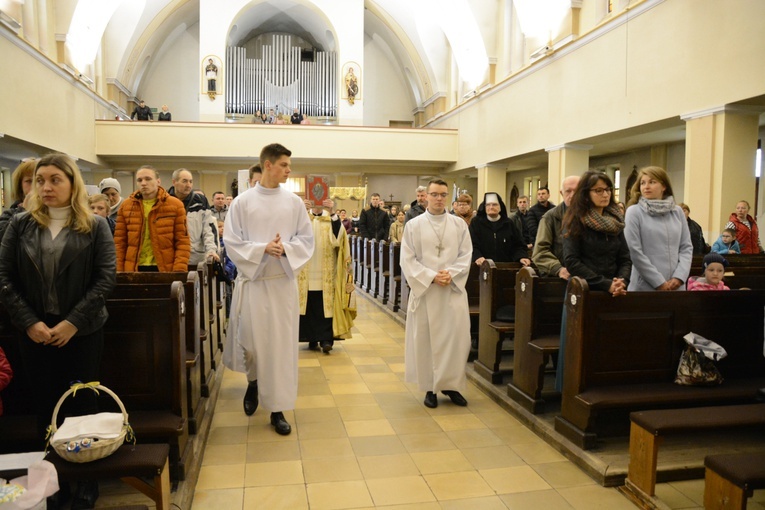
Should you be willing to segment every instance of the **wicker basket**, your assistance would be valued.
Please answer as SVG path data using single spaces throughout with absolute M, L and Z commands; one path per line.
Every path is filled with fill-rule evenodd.
M 104 386 L 97 383 L 85 384 L 73 384 L 70 389 L 61 396 L 53 412 L 49 433 L 51 440 L 51 445 L 56 453 L 62 458 L 70 462 L 81 463 L 94 461 L 108 456 L 115 452 L 124 442 L 127 436 L 130 440 L 133 435 L 128 419 L 128 415 L 123 404 L 116 394 Z M 62 404 L 68 396 L 80 389 L 90 389 L 96 392 L 103 391 L 112 397 L 120 407 L 122 414 L 122 427 L 117 437 L 99 437 L 99 430 L 73 438 L 57 439 L 53 436 L 57 430 L 57 415 Z M 94 417 L 98 415 L 89 415 Z

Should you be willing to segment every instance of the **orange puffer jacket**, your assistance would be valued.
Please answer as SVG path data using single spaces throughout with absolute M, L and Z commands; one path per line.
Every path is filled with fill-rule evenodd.
M 190 254 L 190 242 L 187 229 L 185 208 L 181 201 L 169 195 L 163 188 L 159 187 L 157 199 L 149 214 L 150 237 L 158 269 L 162 272 L 187 272 Z M 117 271 L 134 272 L 138 270 L 138 260 L 141 249 L 144 216 L 140 191 L 136 191 L 124 201 L 118 212 L 114 238 L 117 254 Z

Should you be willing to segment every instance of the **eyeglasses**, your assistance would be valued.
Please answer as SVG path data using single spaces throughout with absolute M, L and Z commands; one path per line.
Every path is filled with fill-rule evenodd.
M 612 188 L 608 187 L 604 188 L 600 188 L 592 189 L 590 191 L 600 196 L 602 196 L 606 194 L 611 194 L 612 192 Z
M 440 198 L 445 199 L 448 195 L 448 193 L 437 193 L 431 192 L 433 193 L 428 193 L 429 196 L 433 198 Z

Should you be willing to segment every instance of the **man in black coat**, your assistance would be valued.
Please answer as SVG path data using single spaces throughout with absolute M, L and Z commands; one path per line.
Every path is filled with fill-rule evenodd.
M 554 208 L 555 204 L 549 201 L 550 194 L 548 186 L 543 186 L 538 189 L 537 194 L 538 203 L 529 209 L 529 236 L 533 243 L 536 238 L 539 224 L 543 215 L 548 211 Z
M 521 232 L 515 223 L 508 216 L 506 207 L 498 193 L 485 193 L 484 200 L 480 205 L 475 218 L 471 221 L 469 229 L 473 246 L 473 252 L 472 259 L 477 265 L 481 265 L 485 259 L 490 259 L 496 262 L 519 262 L 525 266 L 529 266 L 531 262 L 528 256 L 528 251 Z
M 362 211 L 359 222 L 359 232 L 363 238 L 370 239 L 383 240 L 387 238 L 390 224 L 390 219 L 388 213 L 380 207 L 380 195 L 377 193 L 373 193 L 370 198 L 370 206 Z
M 140 121 L 144 121 L 153 120 L 153 114 L 150 108 L 146 106 L 144 101 L 140 99 L 139 105 L 135 107 L 134 111 L 133 111 L 131 116 L 131 120 L 136 118 Z

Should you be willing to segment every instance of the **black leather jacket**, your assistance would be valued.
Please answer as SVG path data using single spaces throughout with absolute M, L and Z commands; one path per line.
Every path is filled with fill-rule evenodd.
M 96 222 L 89 234 L 70 232 L 60 260 L 56 282 L 56 289 L 61 317 L 74 325 L 78 330 L 76 336 L 90 334 L 103 327 L 108 317 L 105 305 L 108 296 L 116 285 L 116 258 L 114 242 L 106 219 L 96 216 Z M 22 331 L 45 318 L 46 286 L 43 282 L 41 255 L 41 236 L 43 231 L 28 212 L 12 217 L 0 246 L 0 299 L 15 326 Z

